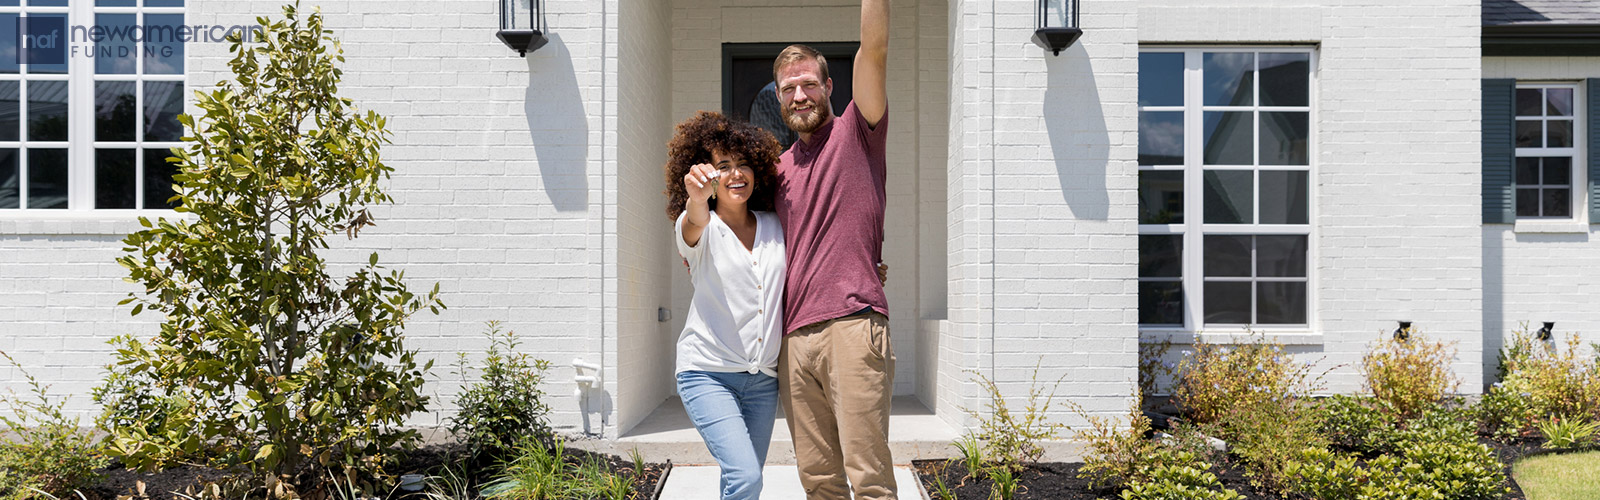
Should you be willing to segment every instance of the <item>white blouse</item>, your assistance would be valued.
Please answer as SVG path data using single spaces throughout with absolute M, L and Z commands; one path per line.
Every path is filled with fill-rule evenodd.
M 783 232 L 778 218 L 774 212 L 754 211 L 757 226 L 752 249 L 747 250 L 732 229 L 712 211 L 698 244 L 692 247 L 683 242 L 683 226 L 688 213 L 681 214 L 676 223 L 675 240 L 679 253 L 688 263 L 694 291 L 685 325 L 677 342 L 676 372 L 691 371 L 763 373 L 775 377 L 782 336 L 782 311 L 786 258 Z

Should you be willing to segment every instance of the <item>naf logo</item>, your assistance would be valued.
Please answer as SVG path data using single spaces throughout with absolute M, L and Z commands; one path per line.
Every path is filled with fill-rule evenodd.
M 16 56 L 18 64 L 62 64 L 66 62 L 67 48 L 67 32 L 66 18 L 62 16 L 35 16 L 16 18 L 17 48 Z

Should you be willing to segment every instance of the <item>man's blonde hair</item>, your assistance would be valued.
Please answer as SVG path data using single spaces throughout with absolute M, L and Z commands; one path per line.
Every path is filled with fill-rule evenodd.
M 815 59 L 820 69 L 819 79 L 825 84 L 829 78 L 828 64 L 824 56 L 816 50 L 808 46 L 800 44 L 787 46 L 777 57 L 773 66 L 773 77 L 775 82 L 780 79 L 779 75 L 783 68 L 795 63 L 808 59 Z

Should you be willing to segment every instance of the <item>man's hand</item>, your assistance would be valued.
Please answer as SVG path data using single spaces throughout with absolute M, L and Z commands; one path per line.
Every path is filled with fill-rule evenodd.
M 886 81 L 889 28 L 889 0 L 863 0 L 861 15 L 861 44 L 854 60 L 853 87 L 853 99 L 858 109 L 869 126 L 876 127 L 885 114 L 887 106 Z
M 881 284 L 886 284 L 888 275 L 888 268 L 887 264 L 880 262 L 877 267 L 877 273 Z

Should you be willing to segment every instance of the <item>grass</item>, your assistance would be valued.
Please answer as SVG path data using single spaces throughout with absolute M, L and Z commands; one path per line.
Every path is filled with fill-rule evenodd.
M 1600 498 L 1600 452 L 1538 456 L 1522 461 L 1515 465 L 1513 475 L 1529 500 L 1584 500 Z

